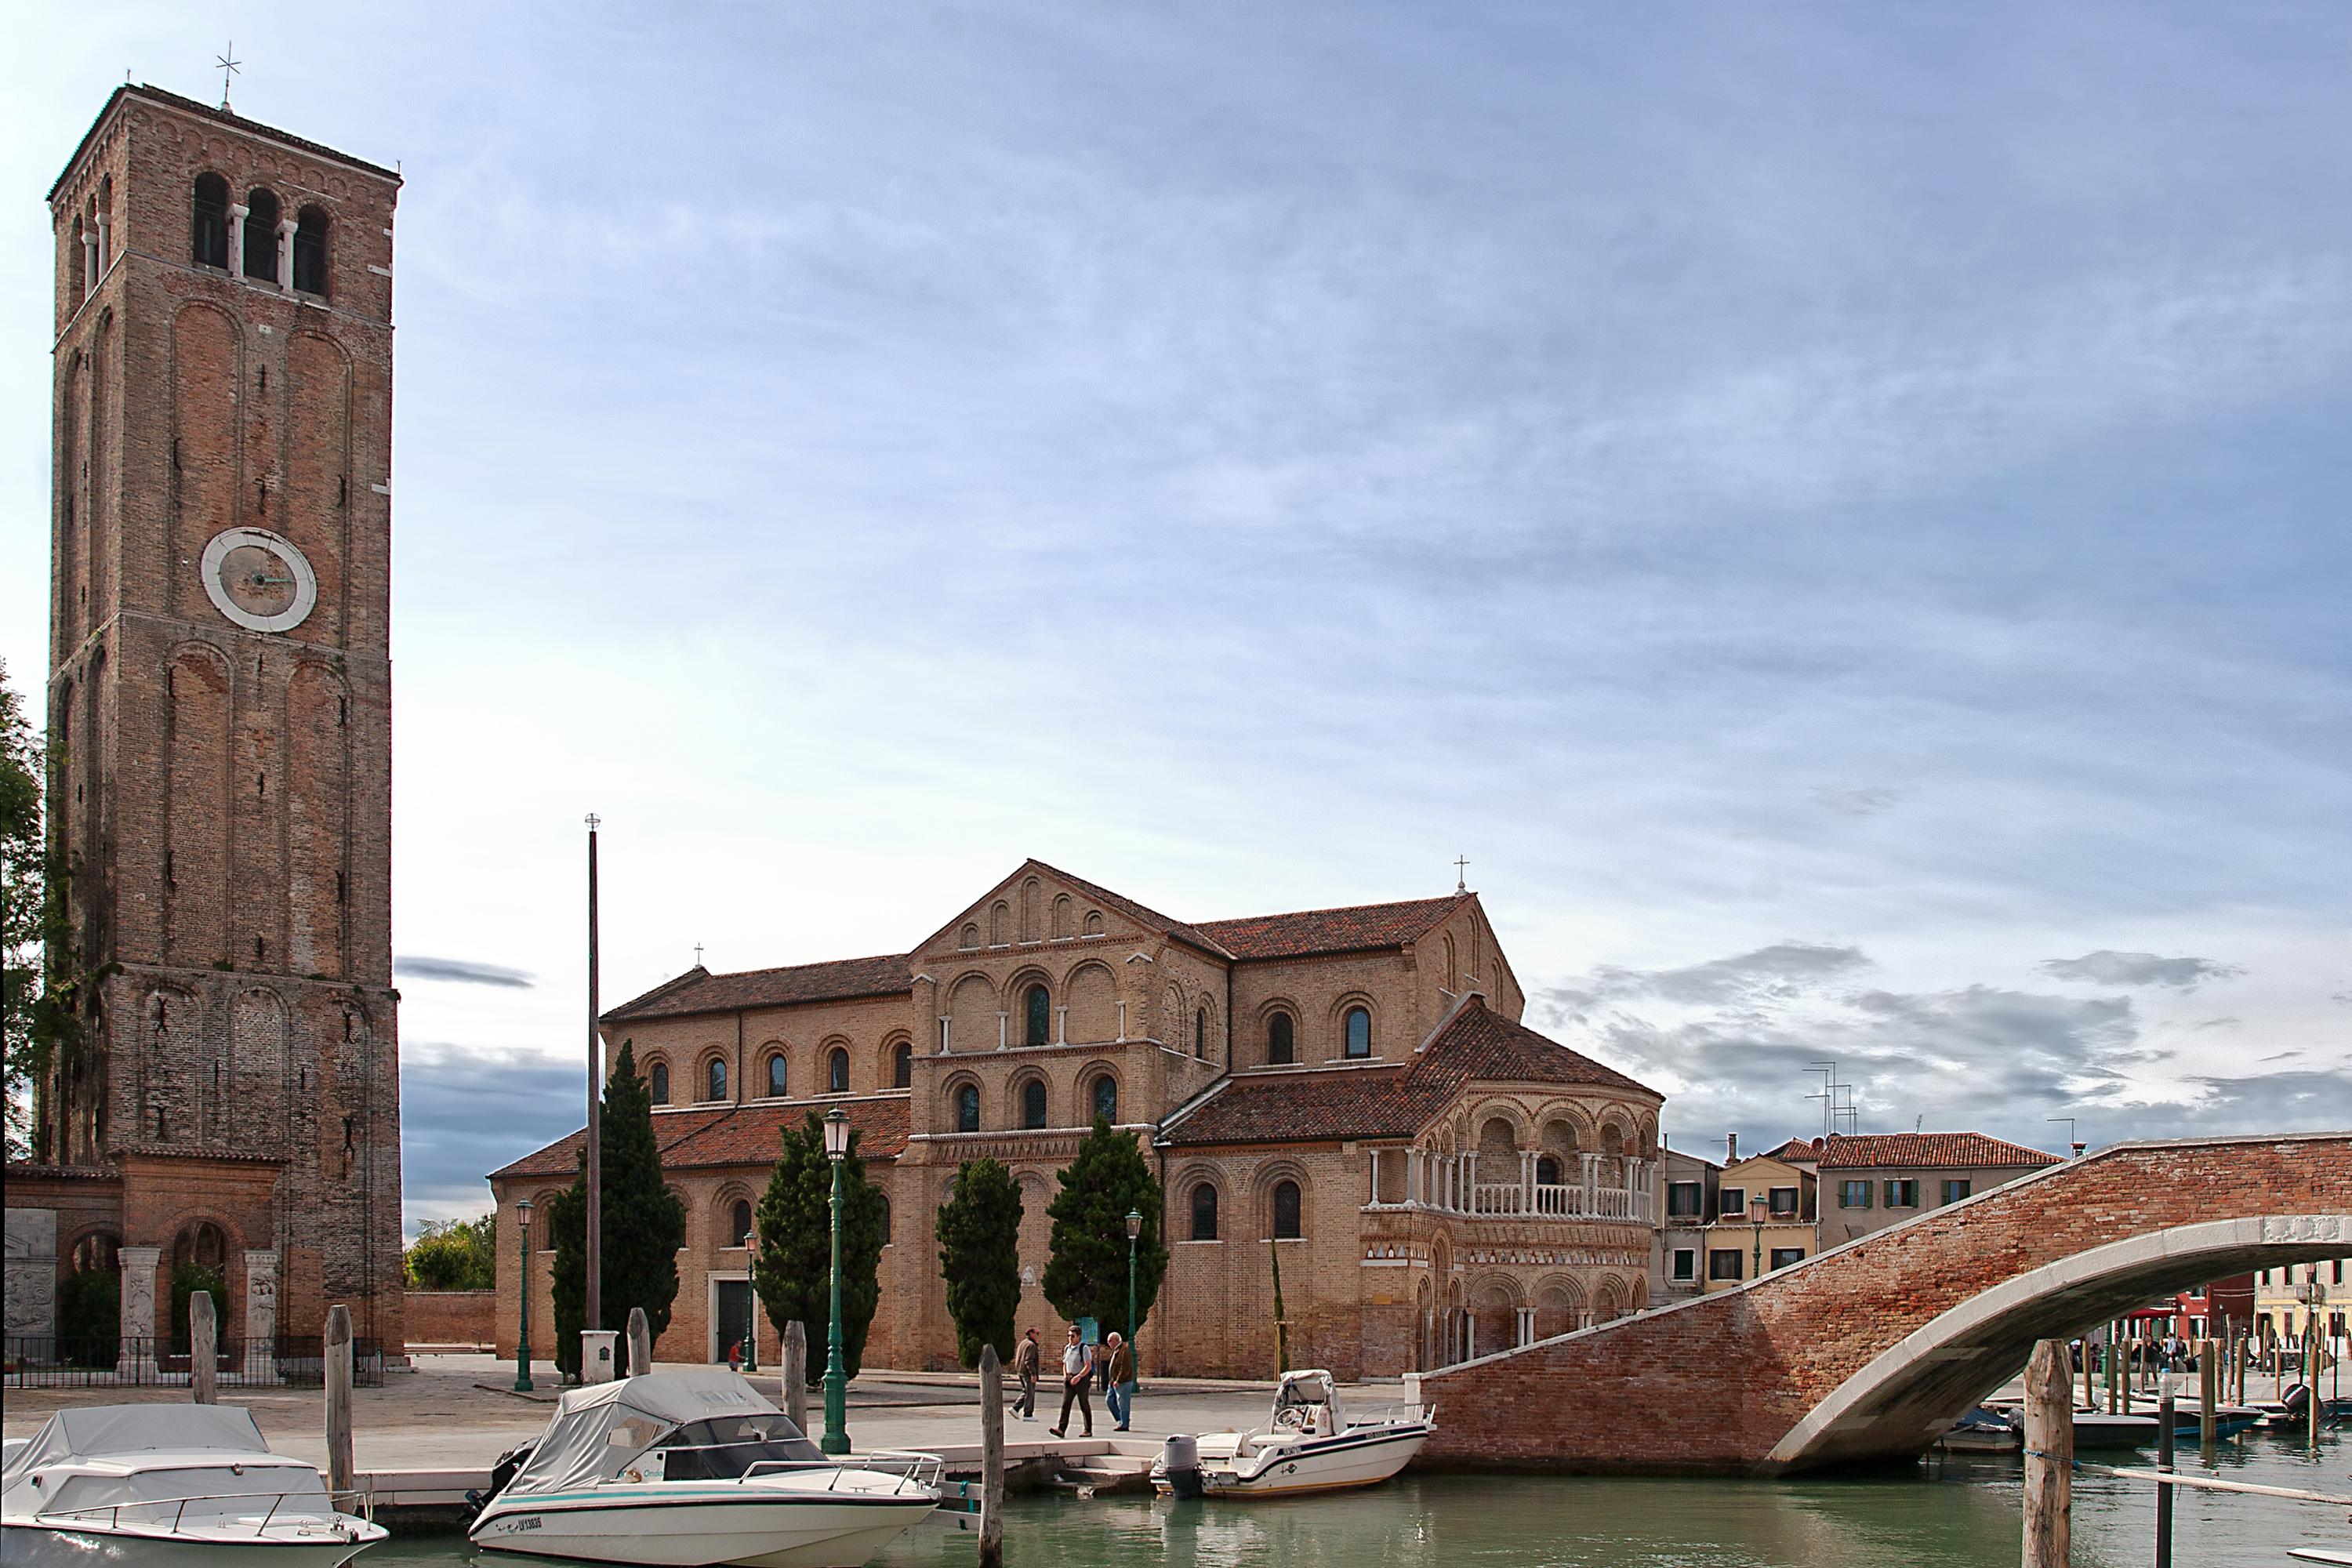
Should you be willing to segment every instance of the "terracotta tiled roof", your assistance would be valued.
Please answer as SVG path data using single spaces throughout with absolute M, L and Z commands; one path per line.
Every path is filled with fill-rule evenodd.
M 911 974 L 908 954 L 879 955 L 751 971 L 713 973 L 699 966 L 603 1015 L 607 1023 L 762 1006 L 906 994 L 911 992 Z
M 2060 1156 L 1973 1131 L 1901 1134 L 1834 1135 L 1818 1142 L 1818 1163 L 1822 1169 L 1898 1167 L 1992 1167 L 2048 1166 L 2063 1163 Z
M 1398 947 L 1423 936 L 1475 894 L 1458 893 L 1440 898 L 1273 914 L 1204 922 L 1199 929 L 1240 960 L 1278 959 Z
M 1761 1156 L 1787 1163 L 1815 1163 L 1819 1156 L 1819 1140 L 1800 1137 L 1790 1139 Z
M 782 1131 L 814 1110 L 821 1115 L 835 1103 L 845 1109 L 859 1139 L 859 1153 L 868 1159 L 892 1159 L 907 1146 L 909 1105 L 904 1095 L 709 1106 L 679 1110 L 657 1110 L 652 1121 L 665 1171 L 772 1163 Z M 569 1180 L 577 1168 L 578 1152 L 584 1142 L 584 1128 L 490 1173 L 488 1180 L 537 1176 Z
M 1412 1135 L 1440 1115 L 1471 1080 L 1544 1082 L 1601 1088 L 1660 1100 L 1656 1091 L 1494 1012 L 1474 994 L 1456 1009 L 1408 1063 L 1237 1075 L 1170 1121 L 1160 1141 L 1171 1145 L 1300 1142 Z

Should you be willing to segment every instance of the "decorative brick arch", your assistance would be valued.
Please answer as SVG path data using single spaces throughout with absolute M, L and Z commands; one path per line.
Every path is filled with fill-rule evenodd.
M 1423 1390 L 1438 1406 L 1438 1429 L 1423 1456 L 1429 1462 L 1597 1472 L 1768 1474 L 1919 1453 L 1967 1407 L 2021 1369 L 2036 1339 L 2072 1337 L 2151 1297 L 2252 1269 L 2338 1258 L 2352 1250 L 2352 1132 L 2132 1142 L 2058 1165 L 1842 1246 L 1742 1286 L 1431 1373 Z M 1619 1420 L 1627 1366 L 1643 1366 L 1645 1421 L 1633 1428 Z

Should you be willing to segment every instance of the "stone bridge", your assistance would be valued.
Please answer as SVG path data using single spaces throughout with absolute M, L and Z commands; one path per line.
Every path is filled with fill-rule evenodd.
M 2022 1370 L 2037 1338 L 2075 1336 L 2159 1295 L 2255 1268 L 2352 1255 L 2352 1132 L 2123 1143 L 1882 1230 L 1735 1289 L 1423 1374 L 1421 1387 L 1439 1423 L 1424 1463 L 1583 1471 L 1775 1473 L 1917 1454 L 1972 1404 Z

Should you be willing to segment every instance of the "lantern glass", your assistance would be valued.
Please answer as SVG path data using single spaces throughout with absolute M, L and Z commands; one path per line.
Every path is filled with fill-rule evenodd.
M 1131 1241 L 1139 1238 L 1142 1226 L 1142 1217 L 1139 1211 L 1131 1209 L 1126 1216 L 1126 1229 L 1128 1237 Z
M 846 1115 L 839 1107 L 835 1107 L 824 1120 L 824 1146 L 828 1158 L 837 1161 L 845 1158 L 848 1148 L 850 1131 Z
M 1751 1199 L 1750 1207 L 1752 1222 L 1759 1225 L 1767 1223 L 1769 1216 L 1769 1200 L 1761 1195 Z
M 533 1212 L 533 1204 L 528 1199 L 518 1201 L 517 1211 L 520 1222 L 527 1226 Z

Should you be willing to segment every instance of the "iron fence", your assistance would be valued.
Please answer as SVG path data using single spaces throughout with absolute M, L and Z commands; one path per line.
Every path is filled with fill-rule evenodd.
M 0 1375 L 6 1386 L 18 1388 L 186 1386 L 191 1381 L 191 1349 L 185 1342 L 106 1335 L 78 1337 L 9 1335 L 0 1342 Z M 216 1344 L 215 1374 L 222 1386 L 322 1387 L 326 1348 L 322 1336 L 280 1335 L 258 1341 L 226 1335 Z M 353 1342 L 353 1381 L 362 1387 L 381 1385 L 385 1369 L 382 1342 L 356 1336 Z

